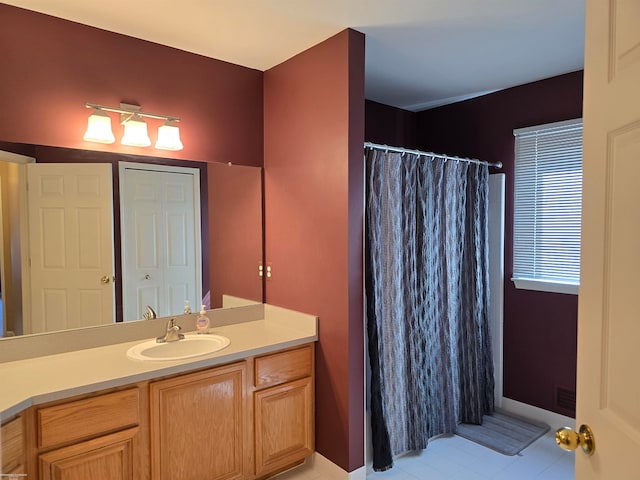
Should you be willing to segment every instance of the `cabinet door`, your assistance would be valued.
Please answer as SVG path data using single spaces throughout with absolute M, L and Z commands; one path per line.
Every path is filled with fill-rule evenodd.
M 152 480 L 193 480 L 240 479 L 244 477 L 243 460 L 246 454 L 244 450 L 245 385 L 246 369 L 244 362 L 151 383 L 151 440 Z
M 126 430 L 42 454 L 39 456 L 40 472 L 40 480 L 133 480 L 134 446 L 134 439 L 138 431 L 137 427 Z
M 0 473 L 23 473 L 23 466 L 25 462 L 24 439 L 24 425 L 22 417 L 19 417 L 0 427 Z
M 260 476 L 284 468 L 304 459 L 312 453 L 314 448 L 313 385 L 312 377 L 307 377 L 300 380 L 256 392 L 254 396 L 255 420 L 255 449 L 256 475 Z

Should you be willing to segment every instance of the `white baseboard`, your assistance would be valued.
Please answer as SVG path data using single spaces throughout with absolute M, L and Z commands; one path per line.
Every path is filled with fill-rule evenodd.
M 502 397 L 501 406 L 500 410 L 505 412 L 546 423 L 550 426 L 553 431 L 563 427 L 570 427 L 575 429 L 576 424 L 575 419 L 546 410 L 520 402 L 508 398 Z

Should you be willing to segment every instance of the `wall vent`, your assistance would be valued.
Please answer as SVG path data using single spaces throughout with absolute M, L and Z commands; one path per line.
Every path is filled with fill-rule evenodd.
M 556 387 L 556 406 L 560 409 L 569 413 L 573 416 L 575 416 L 576 400 L 576 392 L 574 389 L 570 389 L 562 387 Z

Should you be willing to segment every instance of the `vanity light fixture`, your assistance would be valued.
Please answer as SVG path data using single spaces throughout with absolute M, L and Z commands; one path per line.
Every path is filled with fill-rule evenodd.
M 174 150 L 180 150 L 184 148 L 180 138 L 179 129 L 175 121 L 167 120 L 163 125 L 159 127 L 157 140 L 155 146 L 156 149 Z
M 131 104 L 121 103 L 119 108 L 106 106 L 86 102 L 86 107 L 94 109 L 88 120 L 88 127 L 84 137 L 85 141 L 105 143 L 113 143 L 115 138 L 111 129 L 111 118 L 106 112 L 120 113 L 120 122 L 124 127 L 124 134 L 120 144 L 141 147 L 146 147 L 152 145 L 148 134 L 147 125 L 143 117 L 165 120 L 164 124 L 159 127 L 157 141 L 154 148 L 166 150 L 183 150 L 183 145 L 180 139 L 179 128 L 176 123 L 180 121 L 179 117 L 142 112 L 140 106 Z
M 140 115 L 137 113 L 130 116 L 123 122 L 124 126 L 124 133 L 120 143 L 124 145 L 140 147 L 147 147 L 151 145 L 151 141 L 148 134 L 147 124 Z
M 101 110 L 97 109 L 88 117 L 88 124 L 86 133 L 84 135 L 84 140 L 86 141 L 110 144 L 115 142 L 115 138 L 112 129 L 110 116 Z

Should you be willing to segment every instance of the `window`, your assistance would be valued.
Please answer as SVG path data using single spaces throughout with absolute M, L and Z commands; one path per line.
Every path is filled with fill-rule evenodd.
M 530 127 L 514 130 L 515 142 L 514 265 L 513 280 L 517 288 L 564 293 L 578 293 L 580 268 L 580 238 L 582 171 L 582 119 Z

